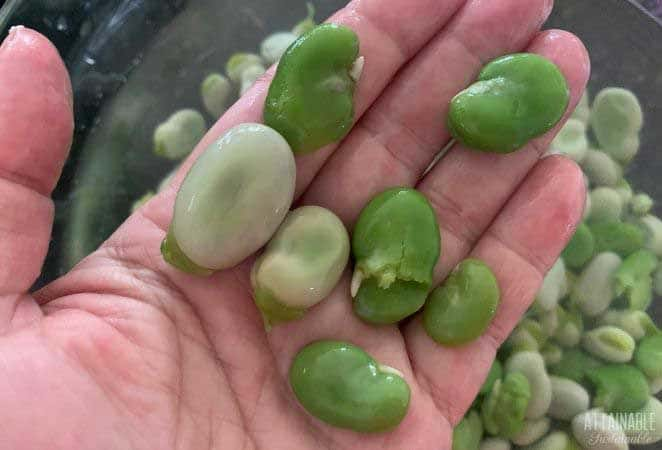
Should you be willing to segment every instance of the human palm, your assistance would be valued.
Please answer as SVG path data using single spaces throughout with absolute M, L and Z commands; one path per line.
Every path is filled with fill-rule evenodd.
M 0 48 L 0 165 L 0 290 L 0 369 L 0 449 L 324 449 L 449 449 L 452 426 L 461 418 L 482 383 L 497 348 L 525 310 L 581 215 L 585 187 L 579 168 L 561 156 L 539 159 L 554 133 L 534 141 L 518 153 L 504 156 L 479 153 L 455 145 L 429 173 L 426 169 L 449 139 L 444 120 L 450 98 L 470 82 L 484 63 L 502 54 L 527 49 L 552 59 L 564 73 L 571 87 L 573 108 L 582 92 L 590 69 L 585 49 L 573 35 L 558 31 L 538 31 L 551 9 L 551 1 L 357 0 L 335 15 L 333 21 L 351 26 L 359 35 L 366 66 L 356 94 L 357 124 L 345 142 L 298 159 L 297 201 L 331 208 L 350 227 L 370 197 L 390 186 L 415 186 L 428 197 L 438 212 L 443 244 L 435 279 L 439 283 L 460 260 L 471 255 L 486 261 L 494 270 L 502 289 L 502 304 L 488 332 L 474 343 L 455 349 L 440 347 L 426 336 L 417 317 L 402 326 L 369 327 L 352 314 L 347 273 L 330 298 L 309 311 L 302 320 L 279 326 L 267 334 L 251 297 L 249 278 L 250 261 L 208 278 L 195 278 L 165 265 L 158 248 L 170 220 L 177 184 L 204 146 L 236 123 L 258 121 L 271 71 L 219 120 L 178 175 L 175 184 L 132 216 L 102 247 L 61 278 L 33 295 L 27 292 L 40 270 L 49 240 L 54 205 L 49 198 L 72 139 L 71 93 L 67 74 L 54 48 L 36 32 L 15 28 Z M 330 427 L 309 416 L 296 402 L 287 383 L 287 370 L 296 351 L 310 342 L 325 338 L 348 340 L 364 348 L 379 361 L 402 370 L 412 390 L 410 409 L 402 424 L 391 433 L 363 435 Z

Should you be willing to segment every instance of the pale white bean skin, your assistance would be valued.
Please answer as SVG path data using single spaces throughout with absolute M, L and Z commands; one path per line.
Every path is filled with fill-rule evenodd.
M 519 446 L 523 446 L 533 444 L 539 440 L 550 430 L 551 424 L 551 420 L 546 417 L 534 420 L 527 420 L 522 431 L 511 439 L 513 443 Z
M 483 440 L 480 445 L 479 450 L 511 450 L 512 446 L 510 442 L 504 439 L 498 438 L 489 438 Z
M 639 428 L 629 429 L 627 426 L 624 431 L 627 437 L 634 443 L 645 445 L 656 443 L 662 441 L 662 404 L 656 397 L 651 397 L 645 407 L 637 413 L 640 419 L 641 423 Z
M 291 32 L 278 32 L 269 36 L 261 43 L 260 50 L 261 55 L 265 62 L 270 65 L 278 61 L 287 49 L 298 37 L 298 36 Z
M 207 149 L 198 159 L 186 177 L 178 193 L 171 228 L 174 238 L 184 254 L 196 264 L 207 269 L 220 270 L 234 266 L 263 246 L 271 237 L 283 220 L 291 205 L 294 193 L 296 173 L 295 161 L 290 146 L 280 134 L 265 125 L 248 123 L 234 127 Z
M 552 395 L 552 399 L 548 415 L 553 418 L 559 420 L 569 421 L 577 415 L 588 410 L 590 405 L 590 398 L 589 394 L 585 388 L 572 380 L 559 377 L 551 376 Z
M 537 442 L 524 448 L 524 450 L 564 450 L 568 449 L 569 439 L 568 435 L 564 432 L 560 431 L 556 431 L 551 433 L 544 438 Z
M 541 355 L 537 352 L 527 352 L 519 352 L 511 356 L 505 364 L 506 373 L 519 372 L 526 377 L 529 382 L 531 390 L 531 398 L 525 416 L 528 419 L 539 419 L 546 415 L 549 409 L 552 398 L 552 393 L 551 382 L 546 370 L 544 361 Z
M 617 254 L 609 252 L 604 252 L 596 256 L 582 272 L 573 289 L 572 296 L 584 314 L 592 317 L 600 314 L 607 310 L 615 296 L 611 278 L 613 273 L 620 267 L 622 260 Z
M 625 363 L 631 360 L 636 346 L 635 340 L 626 332 L 617 327 L 609 326 L 603 326 L 594 329 L 586 333 L 582 339 L 582 345 L 585 350 L 591 354 L 606 361 L 616 363 Z M 618 340 L 618 346 L 613 343 Z
M 575 417 L 572 422 L 573 435 L 581 446 L 586 450 L 628 450 L 627 438 L 619 423 L 612 416 L 605 414 L 601 409 L 594 409 L 581 414 Z
M 549 311 L 554 309 L 565 292 L 567 283 L 565 266 L 563 259 L 559 258 L 546 275 L 544 279 L 541 287 L 537 294 L 535 302 L 536 306 L 545 311 Z

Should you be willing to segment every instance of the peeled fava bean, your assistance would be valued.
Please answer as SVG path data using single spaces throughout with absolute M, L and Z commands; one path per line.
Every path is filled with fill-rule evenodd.
M 609 364 L 601 367 L 587 373 L 587 378 L 593 385 L 595 389 L 595 395 L 593 399 L 593 406 L 601 408 L 608 413 L 617 412 L 628 413 L 635 412 L 644 407 L 649 397 L 649 387 L 645 376 L 634 366 L 623 364 Z
M 579 415 L 574 418 L 572 422 L 572 428 L 573 434 L 577 441 L 583 449 L 598 450 L 628 450 L 628 443 L 624 432 L 620 424 L 615 418 L 599 409 L 593 409 Z
M 552 396 L 552 400 L 548 414 L 551 418 L 559 420 L 569 421 L 577 415 L 588 410 L 590 406 L 590 397 L 588 391 L 580 384 L 570 379 L 553 376 L 551 376 Z
M 635 353 L 635 365 L 650 379 L 662 378 L 662 335 L 658 334 L 643 339 L 639 344 Z
M 243 124 L 229 130 L 226 134 L 209 146 L 193 165 L 182 184 L 176 198 L 173 217 L 168 234 L 161 247 L 165 261 L 185 272 L 203 275 L 234 266 L 263 246 L 273 235 L 287 213 L 293 200 L 296 172 L 294 157 L 286 141 L 274 130 L 259 124 Z
M 633 224 L 617 221 L 607 221 L 593 224 L 590 227 L 595 241 L 595 248 L 597 253 L 606 252 L 613 252 L 622 257 L 626 257 L 643 247 L 645 242 L 645 236 L 643 232 L 640 228 Z
M 453 430 L 452 445 L 452 450 L 478 450 L 480 445 L 482 434 L 483 436 L 483 425 L 480 417 L 476 411 L 470 411 Z
M 516 372 L 523 374 L 527 378 L 531 391 L 531 398 L 526 411 L 526 419 L 538 419 L 544 416 L 548 412 L 551 402 L 552 389 L 551 382 L 546 370 L 543 358 L 538 352 L 519 352 L 510 357 L 505 365 L 506 374 Z
M 481 415 L 485 429 L 491 435 L 509 439 L 521 432 L 525 422 L 525 414 L 532 394 L 528 379 L 522 374 L 515 371 L 506 375 L 504 379 L 495 382 L 491 391 L 483 402 L 481 410 Z
M 562 253 L 564 264 L 573 269 L 579 269 L 589 262 L 593 256 L 595 251 L 595 241 L 592 233 L 589 227 L 582 222 L 577 228 L 572 238 Z
M 455 96 L 451 101 L 448 120 L 449 130 L 456 139 L 466 146 L 477 150 L 500 153 L 510 153 L 522 147 L 532 139 L 545 133 L 555 126 L 563 116 L 569 102 L 569 90 L 564 76 L 552 62 L 538 55 L 526 53 L 503 56 L 487 64 L 480 73 L 476 82 Z
M 320 420 L 336 427 L 345 428 L 360 432 L 383 432 L 393 429 L 400 423 L 407 413 L 410 396 L 409 386 L 397 370 L 379 364 L 361 348 L 348 343 L 336 341 L 317 341 L 303 348 L 295 357 L 289 372 L 289 381 L 296 397 L 306 411 Z
M 574 348 L 563 352 L 562 358 L 560 362 L 551 368 L 551 373 L 555 376 L 572 380 L 578 383 L 583 383 L 586 378 L 586 374 L 604 365 L 603 363 L 580 349 Z
M 620 363 L 624 363 L 631 360 L 634 352 L 636 343 L 632 337 L 627 333 L 619 328 L 611 326 L 604 326 L 593 329 L 584 335 L 582 340 L 583 348 L 591 354 L 607 362 Z
M 165 158 L 175 160 L 182 159 L 191 153 L 199 141 L 203 138 L 207 131 L 207 125 L 205 120 L 201 113 L 192 109 L 183 109 L 173 114 L 163 123 L 158 126 L 155 130 L 153 138 L 154 144 L 154 153 Z
M 354 275 L 352 280 L 351 293 L 354 298 L 354 312 L 364 321 L 376 324 L 390 324 L 395 323 L 417 312 L 423 305 L 431 287 L 433 270 L 440 254 L 440 235 L 435 212 L 425 197 L 415 190 L 407 188 L 394 188 L 377 195 L 361 212 L 352 236 L 352 248 L 355 261 Z
M 496 313 L 500 298 L 500 290 L 495 276 L 486 264 L 481 261 L 473 259 L 467 259 L 461 263 L 449 276 L 445 282 L 431 293 L 425 305 L 423 316 L 423 324 L 429 336 L 439 344 L 450 346 L 461 345 L 476 339 L 485 332 Z
M 305 206 L 289 213 L 263 253 L 254 264 L 251 275 L 254 297 L 267 326 L 301 317 L 307 309 L 319 303 L 329 295 L 339 280 L 348 262 L 350 245 L 348 233 L 340 219 L 329 210 L 315 206 Z
M 597 255 L 586 267 L 581 274 L 573 289 L 571 296 L 574 301 L 584 314 L 590 317 L 599 315 L 608 309 L 611 303 L 616 296 L 612 280 L 612 276 L 621 265 L 622 260 L 616 253 L 606 252 Z
M 354 119 L 353 97 L 356 83 L 360 75 L 358 68 L 363 60 L 359 56 L 359 37 L 349 28 L 334 24 L 322 24 L 300 37 L 283 54 L 267 95 L 264 111 L 264 122 L 281 133 L 290 144 L 295 153 L 309 153 L 343 138 L 350 132 Z

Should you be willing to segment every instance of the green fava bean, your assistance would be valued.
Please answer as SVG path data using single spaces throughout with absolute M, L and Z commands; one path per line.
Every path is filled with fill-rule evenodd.
M 353 124 L 354 116 L 353 96 L 362 60 L 359 56 L 359 43 L 357 35 L 349 28 L 333 24 L 325 24 L 317 27 L 297 39 L 282 55 L 275 75 L 271 83 L 266 100 L 264 112 L 264 122 L 281 133 L 290 144 L 295 153 L 307 153 L 344 138 L 349 132 Z
M 452 445 L 452 450 L 479 450 L 480 443 L 483 433 L 483 425 L 480 417 L 476 411 L 470 411 L 453 430 Z
M 211 144 L 190 169 L 177 194 L 173 217 L 168 234 L 162 245 L 162 254 L 167 262 L 183 271 L 198 274 L 205 274 L 234 266 L 255 252 L 269 240 L 283 220 L 293 200 L 296 172 L 294 158 L 287 142 L 274 130 L 260 124 L 243 124 L 229 130 L 223 137 Z
M 251 277 L 255 301 L 261 311 L 267 328 L 272 325 L 301 317 L 307 309 L 320 302 L 329 295 L 339 280 L 348 262 L 350 245 L 348 234 L 341 220 L 329 210 L 315 206 L 305 206 L 289 213 L 268 245 L 264 253 L 254 264 Z
M 580 349 L 572 349 L 564 351 L 560 362 L 552 367 L 550 371 L 555 376 L 569 379 L 579 383 L 585 382 L 586 374 L 603 365 L 600 361 L 586 353 Z
M 587 377 L 595 388 L 595 396 L 593 400 L 594 407 L 601 408 L 608 412 L 635 412 L 644 407 L 650 397 L 648 381 L 641 371 L 631 365 L 617 364 L 612 364 L 595 369 L 587 373 Z
M 613 252 L 622 257 L 626 257 L 638 250 L 644 247 L 645 241 L 644 233 L 640 228 L 635 225 L 623 222 L 615 221 L 610 221 L 592 224 L 590 227 L 594 237 L 596 250 L 597 253 L 606 252 Z
M 472 259 L 467 259 L 458 266 L 443 284 L 433 291 L 427 301 L 423 314 L 423 323 L 428 335 L 438 343 L 443 345 L 454 346 L 464 344 L 475 339 L 484 333 L 495 315 L 500 299 L 500 293 L 497 281 L 493 273 L 485 263 Z
M 592 258 L 595 252 L 595 241 L 592 233 L 589 227 L 582 222 L 577 228 L 575 233 L 563 252 L 562 255 L 563 260 L 567 266 L 573 269 L 580 269 Z
M 525 415 L 531 396 L 531 390 L 528 379 L 519 372 L 510 372 L 503 380 L 496 380 L 492 390 L 482 404 L 481 414 L 485 428 L 491 435 L 509 439 L 521 432 L 525 423 Z
M 381 432 L 390 430 L 397 426 L 406 415 L 410 397 L 410 389 L 400 373 L 395 369 L 378 364 L 373 358 L 360 348 L 348 343 L 336 341 L 318 341 L 303 348 L 295 357 L 289 372 L 290 384 L 299 402 L 310 414 L 331 425 L 360 432 Z
M 495 360 L 492 365 L 488 374 L 480 390 L 479 394 L 485 394 L 490 393 L 492 389 L 497 380 L 501 380 L 503 373 L 503 368 L 501 363 L 497 360 Z
M 484 67 L 475 83 L 454 97 L 451 102 L 448 120 L 450 133 L 459 141 L 467 146 L 478 150 L 501 153 L 508 153 L 519 149 L 532 139 L 545 133 L 557 124 L 567 108 L 569 99 L 569 90 L 564 76 L 552 62 L 540 56 L 532 54 L 513 54 L 496 59 Z
M 656 335 L 645 338 L 640 342 L 635 352 L 634 360 L 637 367 L 649 378 L 654 379 L 662 377 L 662 335 Z
M 413 189 L 405 188 L 394 188 L 379 194 L 364 208 L 356 224 L 352 238 L 352 248 L 355 261 L 355 269 L 350 292 L 354 298 L 354 311 L 362 319 L 370 323 L 381 324 L 395 323 L 413 314 L 423 306 L 432 282 L 432 273 L 440 253 L 440 235 L 435 212 L 425 197 Z

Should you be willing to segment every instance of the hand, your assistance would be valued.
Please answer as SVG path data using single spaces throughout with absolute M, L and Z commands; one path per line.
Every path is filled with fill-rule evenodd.
M 582 213 L 585 191 L 581 170 L 572 162 L 559 156 L 540 159 L 554 133 L 532 142 L 522 151 L 505 156 L 480 153 L 456 146 L 425 176 L 424 170 L 450 138 L 444 122 L 450 98 L 471 82 L 483 64 L 502 54 L 525 50 L 542 54 L 560 66 L 572 90 L 572 110 L 583 90 L 590 70 L 587 54 L 579 39 L 563 31 L 538 31 L 551 10 L 551 1 L 356 0 L 331 19 L 352 27 L 358 33 L 367 64 L 356 95 L 358 125 L 343 143 L 298 159 L 297 193 L 301 203 L 322 205 L 333 210 L 351 227 L 362 207 L 378 192 L 395 185 L 415 186 L 431 200 L 439 215 L 443 244 L 435 281 L 440 282 L 458 262 L 469 255 L 485 260 L 495 272 L 502 290 L 502 303 L 490 330 L 476 342 L 458 349 L 442 348 L 427 337 L 417 318 L 402 326 L 374 327 L 364 324 L 352 313 L 347 274 L 330 298 L 308 312 L 303 320 L 280 326 L 267 335 L 251 296 L 248 275 L 251 261 L 207 279 L 188 276 L 166 265 L 158 250 L 170 220 L 176 188 L 191 163 L 211 141 L 239 122 L 259 121 L 272 70 L 220 119 L 177 175 L 174 185 L 130 217 L 103 246 L 62 278 L 32 295 L 27 292 L 38 274 L 48 246 L 53 209 L 49 196 L 66 156 L 72 132 L 71 91 L 66 72 L 54 48 L 43 37 L 28 29 L 14 29 L 0 50 L 0 198 L 3 213 L 0 219 L 0 358 L 0 449 L 284 449 L 449 450 L 452 430 L 475 396 L 499 346 L 531 302 L 544 276 L 566 243 Z M 346 340 L 361 346 L 381 362 L 403 371 L 413 393 L 409 412 L 403 423 L 390 434 L 362 435 L 324 425 L 301 410 L 289 388 L 286 375 L 293 356 L 303 346 L 322 337 Z

